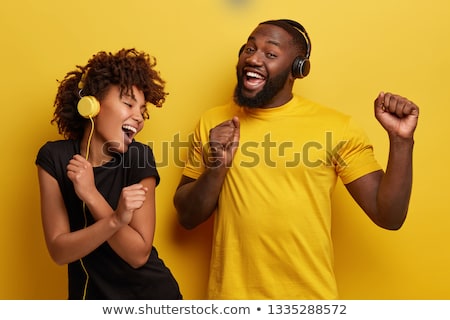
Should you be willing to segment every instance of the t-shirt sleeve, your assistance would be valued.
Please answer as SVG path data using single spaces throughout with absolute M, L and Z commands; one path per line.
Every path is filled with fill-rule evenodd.
M 52 157 L 52 152 L 50 149 L 50 145 L 51 144 L 47 143 L 42 146 L 38 152 L 35 162 L 35 164 L 41 167 L 53 177 L 57 180 L 57 174 L 54 160 Z
M 149 177 L 155 177 L 157 186 L 160 182 L 160 176 L 156 167 L 156 163 L 152 149 L 147 145 L 139 143 L 134 143 L 136 144 L 130 145 L 128 154 L 129 156 L 128 161 L 134 169 L 130 171 L 130 179 L 129 183 L 134 184 L 139 182 L 143 179 Z
M 373 146 L 370 142 L 368 136 L 360 126 L 356 124 L 354 120 L 350 119 L 348 125 L 348 127 L 342 141 L 342 147 L 338 149 L 336 159 L 337 159 L 336 168 L 338 174 L 345 185 L 365 175 L 378 170 L 382 170 L 382 168 L 375 158 L 374 153 Z
M 195 129 L 193 134 L 189 140 L 189 148 L 187 153 L 187 157 L 185 167 L 183 171 L 183 175 L 193 179 L 198 179 L 205 169 L 203 159 L 203 144 L 206 143 L 206 138 L 202 139 L 201 128 L 202 121 L 200 120 Z

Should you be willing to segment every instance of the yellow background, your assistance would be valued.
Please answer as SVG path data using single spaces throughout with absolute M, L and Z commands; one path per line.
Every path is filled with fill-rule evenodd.
M 16 0 L 3 3 L 0 14 L 0 87 L 2 116 L 1 133 L 2 141 L 0 200 L 1 207 L 0 228 L 0 299 L 66 299 L 66 267 L 53 264 L 46 250 L 40 221 L 38 181 L 34 161 L 39 147 L 48 140 L 60 139 L 56 127 L 50 125 L 57 82 L 77 64 L 84 64 L 98 50 L 115 51 L 124 47 L 135 47 L 156 57 L 170 94 L 163 108 L 150 110 L 151 118 L 137 140 L 153 144 L 162 180 L 157 190 L 157 230 L 155 244 L 161 256 L 174 273 L 186 299 L 203 299 L 206 284 L 211 232 L 211 221 L 192 231 L 182 230 L 177 224 L 172 198 L 181 173 L 180 160 L 185 154 L 166 147 L 177 137 L 185 142 L 202 111 L 230 99 L 235 82 L 235 66 L 238 50 L 258 22 L 269 19 L 288 18 L 300 21 L 306 28 L 312 40 L 311 73 L 307 78 L 296 82 L 295 91 L 309 98 L 351 114 L 365 127 L 374 145 L 377 158 L 385 166 L 388 152 L 388 138 L 373 116 L 372 104 L 379 90 L 389 91 L 407 96 L 422 108 L 415 139 L 413 192 L 407 221 L 401 231 L 393 232 L 377 229 L 354 203 L 340 183 L 336 188 L 334 226 L 337 280 L 343 299 L 450 299 L 450 206 L 448 186 L 450 180 L 449 159 L 450 79 L 450 3 L 446 0 L 421 1 L 417 0 L 339 1 L 264 0 L 124 1 L 86 1 Z

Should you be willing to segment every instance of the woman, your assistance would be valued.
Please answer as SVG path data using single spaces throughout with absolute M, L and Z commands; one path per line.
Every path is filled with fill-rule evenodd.
M 38 172 L 41 200 L 41 212 L 46 243 L 52 259 L 58 264 L 68 264 L 69 289 L 68 299 L 182 299 L 176 280 L 160 258 L 153 244 L 155 228 L 155 189 L 160 181 L 152 151 L 148 146 L 134 140 L 148 118 L 147 102 L 161 108 L 167 94 L 164 90 L 165 83 L 154 68 L 157 62 L 146 53 L 131 49 L 123 49 L 114 54 L 103 52 L 96 53 L 85 66 L 78 66 L 60 82 L 55 101 L 55 110 L 52 122 L 57 124 L 59 132 L 66 139 L 46 143 L 39 151 L 36 161 Z

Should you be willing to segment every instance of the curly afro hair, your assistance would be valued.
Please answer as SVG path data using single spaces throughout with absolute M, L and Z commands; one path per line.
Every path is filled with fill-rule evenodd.
M 83 96 L 89 95 L 96 97 L 100 102 L 107 92 L 111 85 L 118 85 L 120 88 L 120 94 L 133 94 L 132 87 L 135 86 L 143 92 L 146 102 L 153 104 L 157 107 L 161 107 L 165 100 L 167 94 L 164 89 L 165 82 L 154 68 L 156 65 L 156 59 L 145 52 L 140 52 L 135 49 L 121 49 L 115 54 L 102 51 L 94 54 L 85 66 L 76 66 L 76 70 L 68 72 L 62 81 L 58 81 L 59 85 L 54 104 L 55 108 L 54 114 L 51 123 L 56 123 L 60 134 L 69 139 L 80 139 L 83 135 L 85 123 L 89 120 L 81 116 L 77 110 L 77 104 L 81 97 L 80 84 Z M 144 114 L 144 120 L 149 118 L 147 109 Z

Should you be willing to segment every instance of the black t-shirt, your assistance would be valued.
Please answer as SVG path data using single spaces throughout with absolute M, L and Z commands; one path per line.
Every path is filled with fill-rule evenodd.
M 149 259 L 145 265 L 137 269 L 133 268 L 115 253 L 106 241 L 95 250 L 81 260 L 68 264 L 69 290 L 69 299 L 82 299 L 86 285 L 86 299 L 182 299 L 177 282 L 169 270 L 158 256 L 157 251 L 153 246 Z M 160 178 L 156 168 L 152 150 L 146 145 L 133 141 L 130 145 L 127 152 L 123 154 L 115 153 L 112 160 L 100 167 L 94 167 L 94 175 L 96 187 L 113 209 L 116 209 L 122 188 L 139 182 L 146 177 L 155 177 L 158 185 Z M 79 152 L 79 141 L 71 140 L 60 140 L 46 143 L 39 151 L 35 162 L 56 179 L 59 185 L 69 217 L 71 232 L 84 228 L 85 222 L 83 211 L 83 202 L 77 197 L 72 183 L 67 176 L 67 165 L 72 157 Z M 86 206 L 85 210 L 88 226 L 95 221 Z M 83 265 L 87 272 L 88 276 L 84 270 Z

